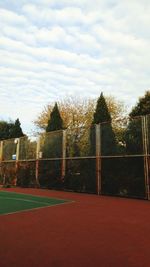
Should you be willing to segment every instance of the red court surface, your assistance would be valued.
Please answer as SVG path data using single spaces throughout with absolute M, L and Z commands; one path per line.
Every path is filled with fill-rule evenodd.
M 19 192 L 39 195 L 73 200 L 73 202 L 58 206 L 53 206 L 31 211 L 0 216 L 0 267 L 94 267 L 150 267 L 150 202 L 146 201 L 91 195 L 57 191 L 34 189 L 9 189 L 9 191 L 15 191 Z

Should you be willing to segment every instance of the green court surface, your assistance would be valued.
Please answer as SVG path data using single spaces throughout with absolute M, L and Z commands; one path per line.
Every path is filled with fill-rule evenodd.
M 17 193 L 12 192 L 0 191 L 0 215 L 12 214 L 13 213 L 25 211 L 46 207 L 63 204 L 69 202 L 71 201 L 65 200 L 52 198 L 37 196 L 25 194 Z

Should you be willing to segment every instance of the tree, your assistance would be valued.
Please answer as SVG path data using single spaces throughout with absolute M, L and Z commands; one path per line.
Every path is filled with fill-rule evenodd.
M 150 91 L 147 91 L 143 97 L 139 98 L 139 99 L 137 103 L 132 109 L 129 115 L 129 119 L 127 127 L 125 133 L 126 152 L 127 154 L 136 155 L 142 155 L 143 153 L 143 141 L 142 124 L 142 120 L 141 116 L 150 114 Z M 126 177 L 128 177 L 129 181 L 130 181 L 127 186 L 128 190 L 128 194 L 144 198 L 145 196 L 145 183 L 143 165 L 143 157 L 139 157 L 133 156 L 135 157 L 126 158 L 126 166 L 128 166 L 128 168 L 122 167 L 123 173 L 122 178 L 125 172 L 126 173 Z M 150 129 L 150 116 L 148 116 L 148 129 Z M 149 132 L 149 139 L 150 137 L 150 130 Z
M 93 115 L 93 118 L 91 126 L 90 141 L 90 152 L 92 156 L 96 156 L 96 137 L 95 126 L 96 124 L 100 124 L 100 139 L 101 155 L 104 156 L 109 155 L 114 155 L 116 150 L 116 144 L 115 135 L 112 127 L 111 122 L 112 121 L 110 112 L 109 112 L 107 104 L 105 99 L 103 95 L 103 93 L 101 93 L 99 98 L 98 98 L 96 107 L 95 111 Z M 109 163 L 106 161 L 102 159 L 103 172 L 103 176 L 104 176 L 103 182 L 107 183 L 107 171 Z M 95 178 L 94 180 L 91 176 L 90 179 L 95 186 L 96 188 L 96 172 L 95 174 Z M 95 169 L 94 162 L 93 164 L 93 170 Z M 112 168 L 113 170 L 113 165 Z
M 25 135 L 23 133 L 20 124 L 21 126 L 19 119 L 18 120 L 17 118 L 15 122 L 9 121 L 11 122 L 1 121 L 0 122 L 0 140 L 8 139 L 13 138 L 17 138 Z
M 124 146 L 122 146 L 124 142 L 124 134 L 127 124 L 127 116 L 128 118 L 127 110 L 127 106 L 121 101 L 116 99 L 112 96 L 105 97 L 108 108 L 110 115 L 111 113 L 112 123 L 113 131 L 115 132 L 116 140 L 118 144 L 118 148 L 120 151 L 124 150 Z
M 0 124 L 0 140 L 4 140 L 3 145 L 3 153 L 2 153 L 4 161 L 5 160 L 12 160 L 12 155 L 16 153 L 16 143 L 15 143 L 13 138 L 17 138 L 23 136 L 25 136 L 24 135 L 20 126 L 20 123 L 18 118 L 15 122 L 9 121 L 11 122 L 1 121 Z
M 10 128 L 10 138 L 18 138 L 24 136 L 21 126 L 21 124 L 18 118 L 17 118 L 14 124 L 12 124 L 12 126 Z
M 150 114 L 150 91 L 146 91 L 145 95 L 143 97 L 139 98 L 139 99 L 138 103 L 134 106 L 136 107 L 133 107 L 131 113 L 129 114 L 131 118 L 132 117 L 144 115 L 146 115 Z
M 50 115 L 50 119 L 48 120 L 48 124 L 46 128 L 46 132 L 54 131 L 63 129 L 63 121 L 60 114 L 57 103 L 55 103 L 55 105 Z
M 83 127 L 89 128 L 91 124 L 93 119 L 93 114 L 95 110 L 97 99 L 84 99 L 75 97 L 71 98 L 72 97 L 67 97 L 58 102 L 59 110 L 64 123 L 64 127 L 69 129 Z M 112 120 L 112 124 L 115 129 L 119 129 L 123 127 L 124 120 L 126 117 L 126 108 L 123 102 L 116 99 L 112 96 L 108 96 L 105 98 L 107 105 L 108 109 L 111 115 Z M 43 108 L 43 111 L 38 115 L 36 120 L 34 122 L 38 129 L 45 130 L 47 126 L 47 122 L 49 118 L 49 114 L 52 112 L 53 108 L 53 104 L 49 104 Z
M 111 116 L 108 110 L 108 109 L 105 99 L 103 95 L 103 93 L 101 93 L 101 94 L 97 101 L 96 109 L 93 116 L 93 120 L 92 123 L 94 124 L 98 124 L 104 122 L 111 122 Z
M 127 153 L 132 154 L 142 154 L 143 152 L 142 132 L 142 121 L 140 116 L 146 115 L 150 114 L 150 91 L 147 91 L 143 97 L 139 98 L 138 102 L 137 103 L 132 109 L 132 110 L 129 115 L 129 121 L 125 134 L 125 138 Z M 150 122 L 150 118 L 148 121 Z
M 0 121 L 0 140 L 2 140 L 10 138 L 10 123 L 9 123 L 5 121 Z
M 96 108 L 93 117 L 92 126 L 91 139 L 92 137 L 91 142 L 92 150 L 94 149 L 95 152 L 95 147 L 93 147 L 93 145 L 95 146 L 95 131 L 93 131 L 93 125 L 96 124 L 101 124 L 101 138 L 100 136 L 101 142 L 101 151 L 102 155 L 111 155 L 115 153 L 116 145 L 116 141 L 114 132 L 112 128 L 111 121 L 112 121 L 110 113 L 105 99 L 103 95 L 103 93 L 102 92 L 99 98 L 98 97 Z
M 64 129 L 63 125 L 63 121 L 60 114 L 57 103 L 56 102 L 50 114 L 50 118 L 48 119 L 48 123 L 46 129 L 46 133 L 41 135 L 41 150 L 43 153 L 43 158 L 51 158 L 56 159 L 58 160 L 48 161 L 44 161 L 42 165 L 41 165 L 44 169 L 44 177 L 42 174 L 42 181 L 40 176 L 39 178 L 40 180 L 40 183 L 42 183 L 42 186 L 51 187 L 57 187 L 62 186 L 61 173 L 61 165 L 62 161 L 57 158 L 63 158 L 62 157 L 62 146 L 63 134 L 61 130 L 62 130 Z M 49 168 L 49 163 L 51 167 Z
M 59 110 L 64 123 L 64 128 L 68 128 L 70 129 L 76 127 L 90 126 L 92 118 L 94 109 L 94 105 L 95 100 L 87 100 L 79 98 L 78 99 L 74 97 L 75 98 L 73 98 L 68 97 L 58 102 Z M 45 130 L 47 126 L 47 122 L 51 113 L 53 109 L 53 104 L 48 104 L 50 105 L 45 106 L 41 114 L 39 114 L 37 118 L 34 122 L 36 126 L 40 129 Z
M 48 123 L 46 129 L 46 134 L 42 135 L 43 139 L 42 141 L 41 139 L 41 143 L 43 143 L 43 157 L 47 158 L 51 157 L 52 158 L 61 158 L 62 154 L 62 131 L 58 131 L 63 129 L 63 121 L 60 114 L 57 103 L 55 103 L 55 104 L 49 118 Z
M 59 110 L 64 123 L 64 128 L 68 128 L 67 134 L 69 134 L 69 145 L 70 149 L 67 154 L 71 156 L 76 155 L 83 155 L 81 156 L 89 155 L 90 138 L 91 126 L 93 118 L 93 114 L 95 110 L 97 99 L 86 99 L 74 97 L 67 97 L 58 102 Z M 111 115 L 112 121 L 112 125 L 117 137 L 117 141 L 122 141 L 123 137 L 122 138 L 125 123 L 126 119 L 126 108 L 123 102 L 116 99 L 112 96 L 108 96 L 105 98 L 108 110 Z M 50 105 L 45 106 L 42 112 L 38 116 L 34 122 L 38 129 L 45 130 L 47 126 L 47 122 L 49 118 L 49 114 L 53 111 L 53 104 L 48 104 Z M 79 151 L 79 146 L 80 148 L 80 154 Z

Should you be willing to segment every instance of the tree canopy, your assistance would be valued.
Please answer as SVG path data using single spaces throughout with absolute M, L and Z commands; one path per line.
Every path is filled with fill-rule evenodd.
M 111 116 L 108 109 L 105 98 L 104 97 L 102 92 L 99 98 L 98 98 L 95 112 L 94 112 L 92 124 L 96 124 L 104 122 L 111 122 Z
M 132 108 L 132 110 L 129 115 L 130 117 L 128 125 L 125 132 L 126 151 L 127 153 L 136 154 L 142 154 L 143 152 L 142 130 L 142 121 L 140 117 L 139 116 L 147 115 L 150 114 L 150 91 L 147 91 L 143 97 L 139 98 L 139 100 L 136 105 Z
M 102 155 L 111 155 L 115 152 L 116 146 L 116 141 L 114 132 L 112 126 L 111 121 L 112 121 L 110 112 L 109 112 L 107 104 L 105 99 L 103 95 L 103 93 L 101 93 L 99 99 L 98 97 L 96 108 L 94 113 L 93 116 L 91 131 L 91 138 L 90 136 L 91 144 L 91 153 L 94 154 L 95 154 L 95 130 L 94 130 L 92 125 L 101 123 L 101 134 L 100 132 L 101 138 L 100 136 L 101 142 L 101 151 Z
M 144 115 L 150 114 L 150 91 L 146 91 L 145 95 L 143 97 L 139 98 L 139 100 L 137 104 L 136 104 L 134 108 L 133 106 L 131 113 L 129 114 L 131 118 L 132 117 Z
M 52 111 L 51 110 L 50 116 L 46 129 L 46 134 L 43 135 L 43 144 L 41 148 L 43 153 L 43 157 L 47 158 L 51 157 L 55 158 L 56 157 L 61 157 L 62 155 L 62 132 L 53 132 L 55 131 L 62 130 L 63 128 L 63 121 L 60 114 L 57 103 L 55 103 L 55 104 Z
M 60 114 L 57 103 L 55 103 L 55 105 L 50 115 L 50 119 L 48 120 L 48 124 L 46 128 L 46 132 L 54 131 L 63 129 L 63 121 Z
M 10 134 L 11 138 L 18 138 L 24 136 L 21 126 L 21 124 L 18 118 L 17 118 L 15 122 L 10 129 Z
M 2 140 L 12 138 L 17 138 L 23 136 L 24 136 L 19 119 L 15 119 L 17 120 L 14 122 L 12 122 L 0 121 L 0 140 Z
M 64 128 L 74 129 L 72 128 L 86 127 L 86 128 L 90 127 L 93 120 L 93 114 L 96 108 L 97 100 L 98 99 L 85 99 L 74 97 L 67 97 L 58 102 L 59 109 L 62 120 L 63 118 Z M 107 96 L 105 98 L 107 105 L 109 111 L 111 115 L 113 128 L 115 128 L 115 130 L 119 130 L 123 127 L 126 120 L 126 115 L 127 113 L 125 104 L 121 101 L 117 99 L 112 96 Z M 36 120 L 34 122 L 38 129 L 46 130 L 47 124 L 48 119 L 49 121 L 49 117 L 54 107 L 54 105 L 50 103 L 50 104 L 44 107 L 42 112 L 38 115 Z

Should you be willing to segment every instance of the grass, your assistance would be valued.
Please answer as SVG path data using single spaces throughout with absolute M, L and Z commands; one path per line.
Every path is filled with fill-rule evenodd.
M 36 209 L 46 207 L 62 204 L 68 202 L 70 201 L 66 200 L 51 198 L 46 197 L 36 196 L 25 194 L 15 193 L 10 192 L 0 191 L 0 215 L 12 214 L 13 213 L 19 212 Z

